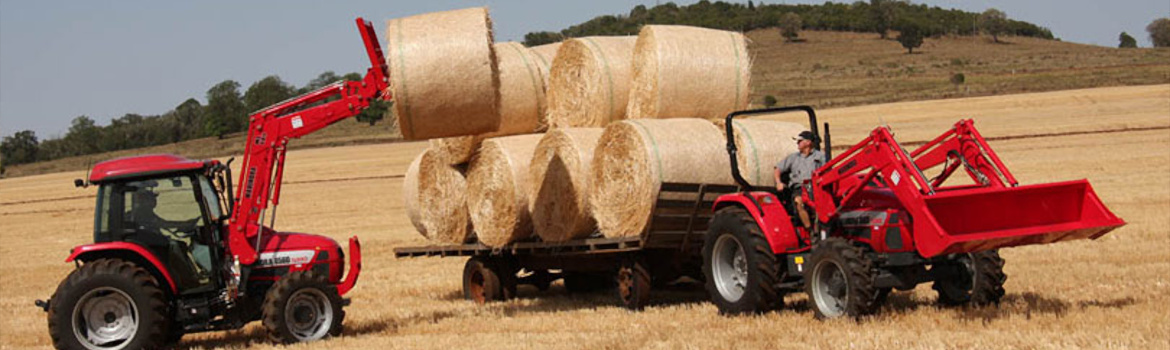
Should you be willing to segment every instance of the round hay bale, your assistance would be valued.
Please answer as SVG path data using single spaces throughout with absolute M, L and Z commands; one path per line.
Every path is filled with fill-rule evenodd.
M 733 126 L 735 134 L 735 143 L 737 147 L 737 162 L 740 172 L 744 179 L 754 186 L 775 187 L 774 166 L 790 154 L 798 151 L 797 145 L 793 138 L 797 137 L 801 131 L 807 130 L 806 126 L 795 123 L 779 121 L 751 119 L 733 120 Z M 725 122 L 721 120 L 715 123 L 721 131 L 726 132 Z
M 627 114 L 627 118 L 718 118 L 747 107 L 749 102 L 751 66 L 745 37 L 741 33 L 685 26 L 665 25 L 647 25 L 640 31 L 633 57 L 632 80 Z
M 527 202 L 528 190 L 530 183 L 528 179 L 528 167 L 534 150 L 542 135 L 519 135 L 487 139 L 482 142 L 480 149 L 471 162 L 468 172 L 468 205 L 472 222 L 480 242 L 491 247 L 500 247 L 517 240 L 530 237 L 532 233 L 531 221 Z
M 532 182 L 529 201 L 534 231 L 543 241 L 557 242 L 586 237 L 593 233 L 596 227 L 589 206 L 589 176 L 594 149 L 604 129 L 598 128 L 563 128 L 549 131 L 540 141 L 536 148 L 529 167 L 529 178 Z
M 488 138 L 537 132 L 542 126 L 541 120 L 545 111 L 545 91 L 536 55 L 519 43 L 508 42 L 495 44 L 495 50 L 497 54 L 500 83 L 500 125 L 497 131 L 478 135 L 431 139 L 430 145 L 444 161 L 453 165 L 467 162 L 483 140 Z
M 550 70 L 548 94 L 548 126 L 553 127 L 600 127 L 617 120 L 625 119 L 631 74 L 631 62 L 635 41 L 635 37 L 625 36 L 623 37 L 588 37 L 566 40 L 558 50 Z
M 393 107 L 403 138 L 412 140 L 480 134 L 495 131 L 500 127 L 499 103 L 499 77 L 492 41 L 491 22 L 486 8 L 466 9 L 431 13 L 396 19 L 388 21 L 386 35 L 388 40 L 386 56 L 390 78 L 390 93 L 394 101 Z
M 549 75 L 552 62 L 553 62 L 557 52 L 561 45 L 561 41 L 556 43 L 547 44 L 529 48 L 536 56 L 537 60 L 536 61 L 541 72 L 543 81 L 547 89 Z
M 457 244 L 466 242 L 471 237 L 471 228 L 466 196 L 467 182 L 462 172 L 433 156 L 432 152 L 426 151 L 419 161 L 418 174 L 418 195 L 419 217 L 431 242 L 447 244 Z
M 662 183 L 671 182 L 718 184 L 733 184 L 723 135 L 713 123 L 702 119 L 639 119 L 622 121 L 607 126 L 596 147 L 592 164 L 590 199 L 592 211 L 601 232 L 607 237 L 637 236 L 643 232 L 650 219 L 651 211 Z
M 419 205 L 419 166 L 422 159 L 428 151 L 425 150 L 417 156 L 416 156 L 409 166 L 404 176 L 402 193 L 404 197 L 404 206 L 409 219 L 418 232 L 425 238 L 429 239 L 428 232 L 422 221 Z

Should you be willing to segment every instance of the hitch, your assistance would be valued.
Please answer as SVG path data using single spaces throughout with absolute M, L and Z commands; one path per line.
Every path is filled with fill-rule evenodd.
M 49 311 L 51 299 L 44 300 L 37 299 L 34 303 L 38 308 L 42 309 L 42 311 L 47 312 Z

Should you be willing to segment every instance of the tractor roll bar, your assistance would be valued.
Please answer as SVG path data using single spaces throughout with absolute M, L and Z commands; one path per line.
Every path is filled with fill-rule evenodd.
M 734 118 L 742 116 L 763 114 L 768 113 L 778 113 L 798 111 L 802 111 L 807 114 L 809 121 L 809 129 L 817 140 L 814 144 L 814 149 L 821 150 L 821 137 L 817 127 L 817 119 L 815 111 L 811 106 L 803 105 L 791 106 L 744 110 L 732 112 L 725 117 L 725 133 L 727 140 L 727 148 L 730 159 L 730 165 L 733 179 L 746 191 L 756 191 L 764 188 L 754 186 L 744 179 L 738 167 L 737 156 L 738 150 L 735 144 L 734 128 L 732 122 Z M 827 142 L 828 136 L 828 122 L 825 125 L 825 137 Z M 826 151 L 826 157 L 825 162 L 827 163 L 830 158 L 830 154 Z

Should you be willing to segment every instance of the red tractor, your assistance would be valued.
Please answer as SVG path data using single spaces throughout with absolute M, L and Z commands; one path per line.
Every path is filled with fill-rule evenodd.
M 372 25 L 360 18 L 356 21 L 372 65 L 362 81 L 339 82 L 251 114 L 238 188 L 233 196 L 230 165 L 211 160 L 192 160 L 172 155 L 150 155 L 116 159 L 96 164 L 87 180 L 75 180 L 76 186 L 98 185 L 94 225 L 94 243 L 75 247 L 66 261 L 78 264 L 49 300 L 35 303 L 48 312 L 48 326 L 55 347 L 63 349 L 122 349 L 155 348 L 174 343 L 185 333 L 235 329 L 261 319 L 270 339 L 280 343 L 311 341 L 340 333 L 348 300 L 341 298 L 354 287 L 361 270 L 360 245 L 356 237 L 349 238 L 349 271 L 345 274 L 346 256 L 337 242 L 325 236 L 275 231 L 274 226 L 288 142 L 361 112 L 382 96 L 387 86 L 387 70 Z
M 793 214 L 792 194 L 750 184 L 739 174 L 731 119 L 747 114 L 801 111 L 807 113 L 813 134 L 819 138 L 814 110 L 806 106 L 735 112 L 727 116 L 727 136 L 733 176 L 744 191 L 718 197 L 705 241 L 703 256 L 706 289 L 722 314 L 758 313 L 781 306 L 786 293 L 805 291 L 817 318 L 858 317 L 876 312 L 892 289 L 909 290 L 921 283 L 932 282 L 941 304 L 949 305 L 997 303 L 1004 295 L 1004 260 L 998 255 L 999 248 L 1098 237 L 1126 224 L 1104 206 L 1086 180 L 1021 186 L 968 119 L 961 121 L 944 134 L 908 153 L 885 126 L 874 129 L 868 137 L 833 159 L 828 124 L 824 124 L 825 162 L 798 191 L 815 216 L 813 232 L 806 231 Z M 970 183 L 947 185 L 947 180 L 960 168 L 970 177 Z

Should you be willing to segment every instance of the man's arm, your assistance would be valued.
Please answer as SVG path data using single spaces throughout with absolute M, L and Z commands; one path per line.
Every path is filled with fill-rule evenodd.
M 792 156 L 790 155 L 779 161 L 775 167 L 774 177 L 777 190 L 784 190 L 786 184 L 781 181 L 781 175 L 787 172 L 791 171 L 791 163 Z

